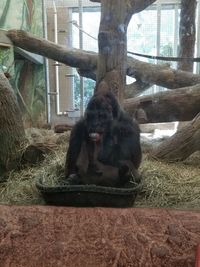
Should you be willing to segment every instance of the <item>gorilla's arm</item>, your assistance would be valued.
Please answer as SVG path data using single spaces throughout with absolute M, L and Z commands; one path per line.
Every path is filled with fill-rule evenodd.
M 80 121 L 76 123 L 71 132 L 69 143 L 69 145 L 66 157 L 65 168 L 65 177 L 67 177 L 72 174 L 77 174 L 77 160 L 79 156 L 80 150 L 81 152 L 81 147 L 83 142 L 86 138 L 86 136 L 85 132 L 86 132 L 84 120 L 82 118 Z
M 138 169 L 141 162 L 142 156 L 140 141 L 140 130 L 138 124 L 127 115 L 126 113 L 122 112 L 120 117 L 119 120 L 118 125 L 116 125 L 116 129 L 113 130 L 114 134 L 116 133 L 118 141 L 118 143 L 120 147 L 120 156 L 121 156 L 120 160 L 130 160 L 133 164 L 136 169 Z
M 137 170 L 141 162 L 141 158 L 140 135 L 140 130 L 138 124 L 135 122 L 127 115 L 122 111 L 118 119 L 113 121 L 109 131 L 105 133 L 103 140 L 102 148 L 99 153 L 99 157 L 98 158 L 102 163 L 111 165 L 117 167 L 121 161 L 131 161 Z

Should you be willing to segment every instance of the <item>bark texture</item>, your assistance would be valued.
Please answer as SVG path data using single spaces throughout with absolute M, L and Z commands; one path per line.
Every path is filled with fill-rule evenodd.
M 157 147 L 152 151 L 152 156 L 158 159 L 164 160 L 170 162 L 177 161 L 181 161 L 185 159 L 195 152 L 199 150 L 200 150 L 200 112 L 195 118 L 184 127 L 178 130 L 176 134 L 168 139 L 164 141 Z
M 193 58 L 194 56 L 195 45 L 196 27 L 195 21 L 196 13 L 196 7 L 197 3 L 196 0 L 189 0 L 191 1 L 185 0 L 181 0 L 181 7 L 180 20 L 179 35 L 180 43 L 179 54 L 178 56 L 182 58 L 186 57 L 189 58 Z M 188 60 L 183 60 L 178 62 L 178 69 L 182 70 L 187 71 L 193 72 L 193 62 Z
M 46 267 L 61 267 L 65 266 L 72 267 L 109 267 L 113 266 L 140 267 L 148 266 L 155 267 L 165 266 L 176 267 L 194 267 L 196 250 L 200 240 L 200 212 L 154 209 L 138 209 L 86 208 L 35 206 L 0 206 L 0 250 L 1 254 L 0 261 L 0 266 L 31 267 L 41 266 Z
M 170 89 L 174 89 L 189 86 L 196 85 L 194 84 L 200 83 L 200 75 L 190 73 L 190 72 L 183 71 L 177 70 L 171 68 L 165 64 L 164 65 L 147 63 L 135 59 L 131 57 L 128 57 L 127 62 L 127 75 L 128 75 L 142 81 L 150 84 L 154 84 L 165 87 Z
M 132 15 L 140 12 L 155 2 L 157 1 L 155 0 L 128 0 L 124 1 L 128 7 L 129 8 L 128 10 L 130 15 L 132 16 Z M 102 3 L 102 0 L 89 0 L 92 2 Z
M 8 30 L 7 35 L 15 45 L 20 47 L 28 51 L 39 54 L 48 58 L 50 58 L 70 66 L 80 69 L 80 74 L 83 70 L 83 75 L 89 74 L 86 76 L 94 79 L 96 78 L 95 73 L 97 66 L 97 54 L 92 52 L 85 51 L 77 49 L 68 49 L 65 47 L 54 43 L 21 30 Z M 200 75 L 193 74 L 189 72 L 176 70 L 169 67 L 165 65 L 160 65 L 152 64 L 140 61 L 135 59 L 131 57 L 127 57 L 127 69 L 126 74 L 137 79 L 138 80 L 146 83 L 159 85 L 170 89 L 174 89 L 182 87 L 191 86 L 200 83 Z
M 133 14 L 139 12 L 144 9 L 156 0 L 145 0 L 141 1 L 135 0 L 127 0 L 123 1 L 119 0 L 101 0 L 101 18 L 98 37 L 99 52 L 98 56 L 97 75 L 97 81 L 96 90 L 111 90 L 115 95 L 118 99 L 121 105 L 123 105 L 125 84 L 126 73 L 127 65 L 127 30 L 128 24 Z
M 125 109 L 133 114 L 136 109 L 141 107 L 145 110 L 149 122 L 159 122 L 177 120 L 191 120 L 199 112 L 199 108 L 198 104 L 200 91 L 198 85 L 195 88 L 195 94 L 193 100 L 191 100 L 193 88 L 188 88 L 188 90 L 181 89 L 173 93 L 172 91 L 159 93 L 151 97 L 147 96 L 133 99 L 125 100 Z M 75 49 L 71 50 L 30 34 L 20 30 L 8 30 L 8 35 L 14 43 L 14 44 L 32 52 L 34 52 L 59 61 L 70 66 L 79 68 L 81 74 L 91 78 L 96 79 L 97 55 L 96 53 L 82 51 Z M 137 79 L 137 81 L 131 85 L 127 86 L 124 95 L 128 97 L 134 96 L 152 84 L 155 84 L 172 89 L 200 84 L 200 75 L 196 75 L 189 72 L 173 70 L 166 65 L 158 65 L 142 62 L 128 56 L 127 67 L 127 74 Z M 174 108 L 169 112 L 169 107 L 167 107 L 167 103 L 171 101 Z M 111 73 L 107 75 L 107 80 L 110 81 L 110 76 L 114 75 L 111 70 Z M 161 103 L 166 103 L 161 110 L 161 104 Z M 189 105 L 191 105 L 190 109 L 194 111 L 188 112 Z M 180 101 L 176 102 L 177 96 Z M 161 115 L 164 110 L 165 115 Z M 177 106 L 180 102 L 181 106 Z M 157 110 L 159 106 L 160 111 Z M 154 112 L 151 115 L 150 112 Z
M 124 93 L 124 97 L 125 99 L 130 98 L 136 97 L 139 93 L 140 94 L 147 89 L 151 87 L 151 84 L 141 82 L 140 80 L 133 82 L 132 84 L 126 85 Z
M 52 59 L 73 67 L 83 69 L 92 69 L 96 68 L 97 61 L 97 57 L 96 53 L 84 51 L 77 49 L 69 49 L 64 46 L 55 43 L 44 39 L 45 38 L 40 38 L 30 33 L 26 32 L 22 30 L 8 30 L 7 35 L 15 45 L 30 52 L 38 54 Z M 94 58 L 94 54 L 95 56 L 95 61 Z
M 20 158 L 22 153 L 21 149 L 24 141 L 25 141 L 25 134 L 21 115 L 16 98 L 12 89 L 8 81 L 2 73 L 0 73 L 0 173 L 10 170 L 14 168 L 19 165 Z
M 185 121 L 192 120 L 200 111 L 200 84 L 194 86 L 178 89 L 166 91 L 159 92 L 153 95 L 149 95 L 137 97 L 130 99 L 126 99 L 124 102 L 124 109 L 130 114 L 134 114 L 139 108 L 143 109 L 146 114 L 147 122 L 160 122 L 181 121 Z
M 127 7 L 127 1 L 115 0 L 101 0 L 101 18 L 98 37 L 99 52 L 98 56 L 97 75 L 97 83 L 96 88 L 98 91 L 102 90 L 111 90 L 115 95 L 118 99 L 121 104 L 123 103 L 124 95 L 125 82 L 126 72 L 126 65 L 127 43 L 127 28 L 130 17 L 128 16 Z

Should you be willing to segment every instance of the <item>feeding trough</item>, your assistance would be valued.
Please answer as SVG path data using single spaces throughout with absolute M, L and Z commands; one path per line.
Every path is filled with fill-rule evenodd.
M 45 185 L 41 178 L 36 184 L 37 189 L 39 190 L 43 197 L 46 203 L 52 205 L 70 206 L 83 207 L 83 206 L 90 207 L 98 206 L 105 207 L 131 207 L 134 203 L 137 195 L 141 188 L 141 184 L 132 183 L 128 184 L 125 188 L 121 188 L 98 186 L 92 184 L 90 185 L 59 185 L 53 186 Z

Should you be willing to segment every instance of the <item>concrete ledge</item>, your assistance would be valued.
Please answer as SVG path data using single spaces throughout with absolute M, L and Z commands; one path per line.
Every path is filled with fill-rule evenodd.
M 101 208 L 82 208 L 60 207 L 38 206 L 6 206 L 2 205 L 0 208 L 0 266 L 5 267 L 9 266 L 16 267 L 69 267 L 74 266 L 78 267 L 119 266 L 139 266 L 144 267 L 152 266 L 159 267 L 164 266 L 173 267 L 195 266 L 195 255 L 197 246 L 200 242 L 200 212 L 157 209 L 143 209 L 137 208 L 123 209 Z

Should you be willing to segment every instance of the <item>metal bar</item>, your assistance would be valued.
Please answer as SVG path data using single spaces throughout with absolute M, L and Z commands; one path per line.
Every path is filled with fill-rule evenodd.
M 82 0 L 80 0 L 78 1 L 79 7 L 79 28 L 80 26 L 79 31 L 79 49 L 83 49 L 83 34 L 82 30 L 83 26 L 83 9 Z M 82 117 L 84 113 L 84 79 L 81 75 L 80 78 L 80 113 Z
M 196 38 L 197 42 L 196 47 L 196 56 L 199 57 L 200 55 L 200 39 L 199 41 L 200 35 L 200 3 L 198 0 L 197 5 L 197 25 L 196 29 L 197 27 Z M 196 66 L 196 73 L 199 74 L 200 74 L 200 64 L 199 62 Z
M 56 90 L 57 94 L 56 101 L 56 110 L 58 116 L 60 113 L 60 100 L 59 83 L 59 64 L 60 64 L 57 60 L 55 63 L 55 70 L 56 86 Z M 55 0 L 53 0 L 54 17 L 54 41 L 57 45 L 58 41 L 58 23 L 57 10 L 55 2 Z
M 51 105 L 50 92 L 49 75 L 49 62 L 47 58 L 45 57 L 44 56 L 45 71 L 46 89 L 47 107 L 47 123 L 51 123 Z M 44 38 L 47 39 L 48 39 L 47 28 L 47 18 L 46 7 L 45 0 L 42 1 L 43 18 L 43 22 Z

